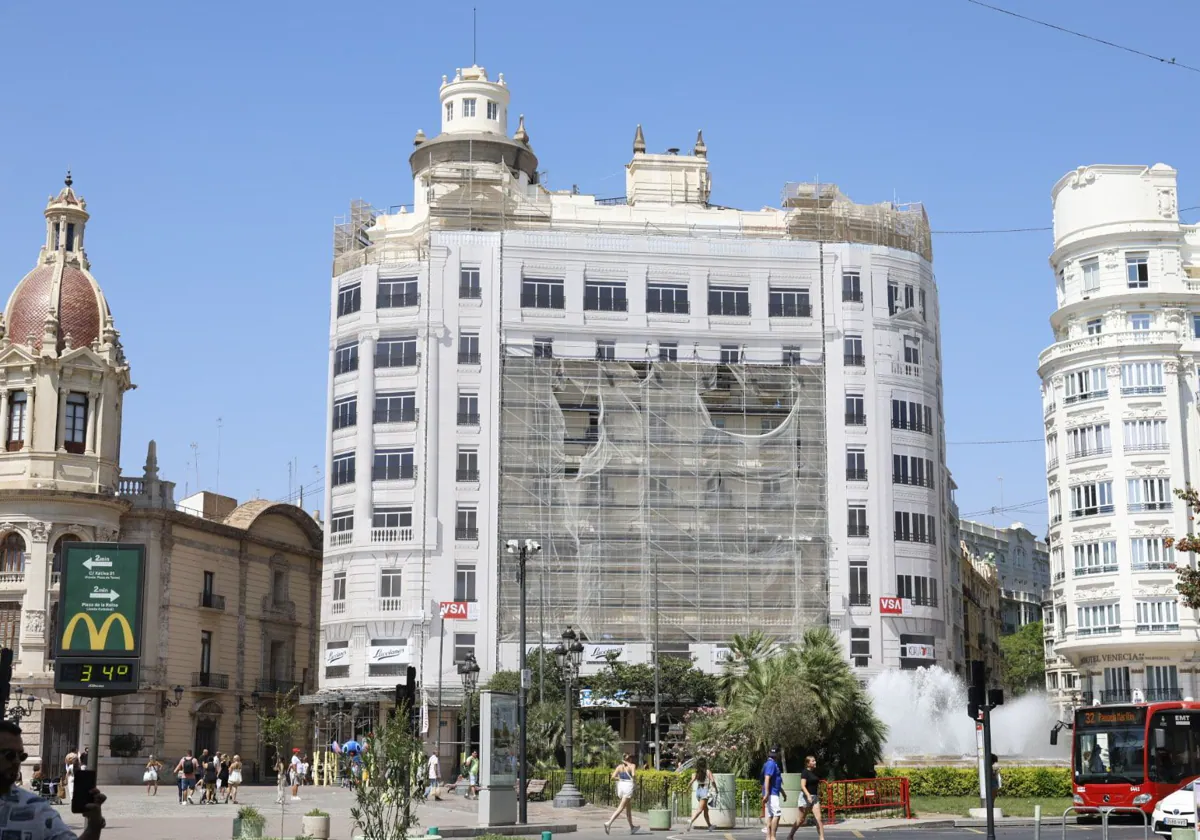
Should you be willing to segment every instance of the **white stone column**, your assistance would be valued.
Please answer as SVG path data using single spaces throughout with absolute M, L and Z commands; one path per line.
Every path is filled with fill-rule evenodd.
M 93 452 L 103 458 L 105 454 L 103 450 L 104 434 L 104 412 L 107 407 L 107 402 L 104 398 L 104 392 L 102 391 L 97 393 L 95 417 L 95 431 L 93 443 Z
M 56 428 L 56 449 L 60 452 L 65 452 L 65 419 L 68 393 L 67 389 L 60 387 L 58 395 L 58 410 Z
M 421 385 L 418 390 L 422 395 L 415 451 L 418 455 L 416 461 L 425 475 L 418 474 L 418 488 L 426 488 L 416 496 L 414 525 L 420 529 L 414 535 L 427 549 L 437 548 L 437 518 L 440 508 L 438 488 L 443 471 L 440 455 L 440 402 L 443 394 L 438 386 L 441 379 L 441 347 L 438 337 L 438 328 L 425 329 L 424 342 L 425 354 L 421 364 L 429 366 L 421 372 Z M 451 450 L 449 457 L 454 458 L 450 468 L 456 468 L 457 455 Z M 455 434 L 456 428 L 451 425 L 451 435 Z M 481 527 L 486 527 L 486 522 L 480 522 Z M 457 403 L 457 391 L 453 397 Z M 456 364 L 456 351 L 453 358 Z
M 356 466 L 354 522 L 355 527 L 353 541 L 357 543 L 369 542 L 372 516 L 372 500 L 371 483 L 373 452 L 373 439 L 375 384 L 374 356 L 376 337 L 372 335 L 363 335 L 360 340 L 359 357 L 357 406 L 358 418 L 356 430 Z
M 26 391 L 26 414 L 24 428 L 24 448 L 28 450 L 33 448 L 33 431 L 35 411 L 35 400 L 36 392 L 34 386 L 29 386 Z
M 95 453 L 96 437 L 95 439 L 97 406 L 99 402 L 99 392 L 89 392 L 88 397 L 87 418 L 86 439 L 85 450 L 86 454 L 91 455 Z
M 49 571 L 51 556 L 47 539 L 50 524 L 33 521 L 30 525 L 31 539 L 26 545 L 25 574 L 26 593 L 24 597 L 19 658 L 24 669 L 36 674 L 44 672 L 46 665 L 48 622 L 48 609 Z

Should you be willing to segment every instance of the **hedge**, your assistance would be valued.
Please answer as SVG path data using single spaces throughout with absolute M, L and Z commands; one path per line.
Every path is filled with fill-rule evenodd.
M 667 807 L 673 793 L 678 814 L 689 814 L 692 805 L 690 781 L 692 777 L 692 771 L 678 773 L 671 771 L 639 770 L 635 773 L 634 810 L 639 811 Z M 611 779 L 611 768 L 580 768 L 574 774 L 576 786 L 589 804 L 615 807 L 617 803 L 615 784 Z M 564 770 L 555 770 L 547 773 L 535 773 L 534 777 L 547 779 L 544 797 L 550 801 L 562 786 L 566 776 Z M 760 795 L 761 783 L 753 779 L 736 779 L 736 807 L 740 807 L 744 793 L 756 801 Z
M 979 793 L 979 779 L 978 770 L 974 768 L 940 767 L 921 768 L 879 768 L 878 776 L 906 777 L 910 779 L 910 796 L 973 796 Z M 1029 798 L 1034 797 L 1068 797 L 1072 795 L 1070 769 L 1063 767 L 1015 767 L 1002 765 L 1000 769 L 1001 786 L 997 793 L 999 797 Z

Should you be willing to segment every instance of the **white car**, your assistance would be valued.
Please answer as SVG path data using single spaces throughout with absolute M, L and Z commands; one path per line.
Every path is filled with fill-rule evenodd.
M 1172 829 L 1178 827 L 1195 828 L 1195 802 L 1193 790 L 1194 781 L 1189 783 L 1163 798 L 1155 805 L 1152 816 L 1152 829 L 1155 833 L 1170 837 Z

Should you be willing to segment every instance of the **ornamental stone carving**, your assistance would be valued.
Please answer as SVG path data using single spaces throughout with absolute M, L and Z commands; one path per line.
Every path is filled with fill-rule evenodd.
M 1177 208 L 1177 201 L 1174 189 L 1167 188 L 1158 190 L 1158 210 L 1160 215 L 1164 218 L 1171 219 L 1175 217 Z
M 100 542 L 117 542 L 119 535 L 119 531 L 116 529 L 106 529 L 102 528 L 97 530 L 97 540 Z
M 1086 166 L 1081 166 L 1068 176 L 1068 185 L 1072 188 L 1080 188 L 1093 184 L 1097 177 L 1097 173 Z
M 1121 368 L 1119 364 L 1114 364 L 1107 367 L 1107 375 L 1114 378 L 1119 377 L 1121 373 Z
M 1110 249 L 1103 252 L 1105 268 L 1111 270 L 1115 269 L 1119 266 L 1118 253 L 1116 249 Z
M 39 610 L 26 610 L 25 629 L 28 634 L 42 634 L 45 630 L 45 611 Z
M 31 533 L 32 537 L 35 542 L 47 542 L 49 534 L 49 523 L 38 521 L 31 522 Z
M 0 524 L 0 534 L 6 534 L 15 531 L 17 528 L 15 524 L 11 522 L 4 522 Z
M 1166 361 L 1164 364 L 1164 371 L 1167 375 L 1171 375 L 1173 376 L 1177 374 L 1179 369 L 1179 363 L 1176 361 Z

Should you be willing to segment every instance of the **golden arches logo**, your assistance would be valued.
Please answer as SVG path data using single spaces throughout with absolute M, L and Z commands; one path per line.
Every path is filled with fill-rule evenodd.
M 89 634 L 90 646 L 89 650 L 104 650 L 111 626 L 118 621 L 123 631 L 125 650 L 134 650 L 134 640 L 131 626 L 123 615 L 115 613 L 109 615 L 98 630 L 91 617 L 85 613 L 77 613 L 66 626 L 62 641 L 62 650 L 70 650 L 71 641 L 76 624 L 81 621 L 85 624 Z

